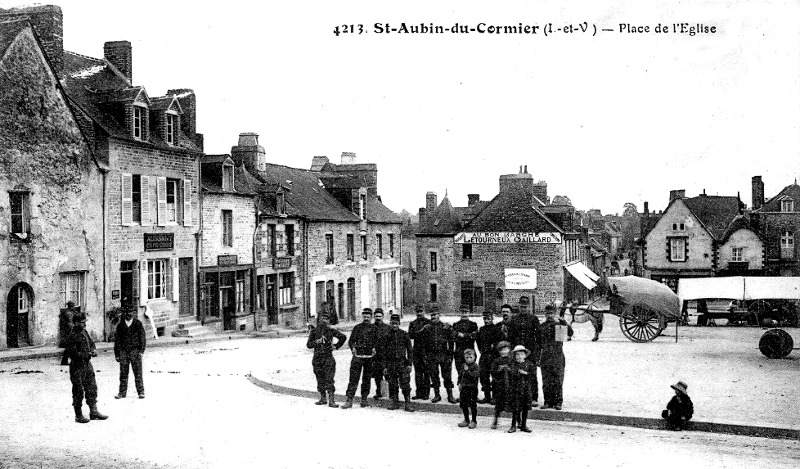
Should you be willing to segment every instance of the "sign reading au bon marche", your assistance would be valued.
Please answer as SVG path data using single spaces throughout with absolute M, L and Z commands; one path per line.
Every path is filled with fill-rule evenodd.
M 454 238 L 455 244 L 510 244 L 521 243 L 544 244 L 561 244 L 561 234 L 556 232 L 544 232 L 540 233 L 526 232 L 463 232 L 457 234 Z

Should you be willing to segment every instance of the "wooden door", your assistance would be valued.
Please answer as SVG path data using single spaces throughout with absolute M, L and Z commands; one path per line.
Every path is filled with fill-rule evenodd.
M 194 271 L 193 258 L 179 258 L 179 315 L 182 317 L 194 316 L 194 294 L 193 285 Z

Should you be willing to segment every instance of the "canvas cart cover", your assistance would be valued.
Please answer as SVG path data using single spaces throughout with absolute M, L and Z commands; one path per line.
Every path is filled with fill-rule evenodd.
M 624 277 L 609 277 L 608 281 L 612 291 L 623 303 L 633 306 L 643 306 L 669 319 L 676 319 L 680 317 L 680 299 L 666 284 L 635 276 L 626 276 Z
M 710 298 L 744 300 L 771 299 L 800 299 L 800 277 L 718 277 L 714 278 L 688 278 L 679 280 L 679 296 L 681 301 Z

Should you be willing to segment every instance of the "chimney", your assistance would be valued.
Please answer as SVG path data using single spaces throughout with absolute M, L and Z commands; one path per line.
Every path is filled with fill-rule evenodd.
M 342 165 L 349 164 L 356 164 L 356 153 L 354 152 L 342 152 L 341 157 L 341 163 Z
M 436 192 L 426 192 L 426 214 L 432 214 L 435 210 L 437 206 L 437 196 Z
M 679 190 L 671 190 L 669 194 L 669 202 L 671 202 L 675 199 L 680 198 L 684 198 L 685 196 L 685 191 L 686 190 L 683 189 Z
M 649 204 L 646 200 L 644 203 L 644 214 L 645 216 L 649 216 Z
M 472 207 L 477 204 L 480 200 L 480 198 L 479 194 L 468 194 L 468 207 Z
M 239 138 L 238 145 L 231 148 L 231 156 L 237 166 L 244 164 L 247 170 L 251 172 L 266 171 L 266 157 L 264 148 L 258 144 L 258 133 L 247 132 L 239 134 Z
M 14 8 L 6 10 L 0 9 L 0 20 L 6 20 L 27 19 L 31 24 L 56 75 L 60 77 L 64 69 L 63 48 L 63 15 L 60 7 L 51 5 L 22 8 Z
M 527 165 L 525 165 L 524 168 L 524 174 L 528 174 L 527 167 Z
M 756 210 L 760 209 L 763 205 L 764 201 L 764 184 L 761 176 L 752 176 L 752 210 Z
M 104 58 L 116 68 L 132 83 L 132 54 L 131 43 L 128 41 L 111 41 L 104 44 Z
M 501 193 L 510 192 L 521 192 L 531 194 L 535 193 L 533 188 L 534 184 L 532 175 L 523 173 L 523 166 L 520 164 L 519 173 L 513 174 L 501 175 L 499 179 L 499 188 Z
M 424 208 L 419 208 L 418 213 L 418 221 L 420 225 L 424 224 L 426 220 L 426 209 Z
M 312 159 L 311 171 L 321 171 L 324 166 L 329 163 L 329 159 L 325 156 L 314 156 Z

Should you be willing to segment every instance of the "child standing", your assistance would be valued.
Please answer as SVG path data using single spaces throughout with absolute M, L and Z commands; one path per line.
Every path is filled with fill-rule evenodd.
M 529 433 L 531 430 L 527 426 L 528 413 L 531 407 L 532 399 L 532 387 L 533 381 L 536 371 L 536 366 L 531 362 L 526 360 L 531 351 L 522 345 L 517 345 L 512 352 L 514 359 L 510 367 L 509 378 L 510 389 L 508 394 L 512 415 L 512 423 L 507 433 L 512 433 L 516 432 L 518 423 L 521 431 Z
M 507 341 L 503 340 L 497 344 L 497 348 L 499 355 L 492 363 L 492 389 L 495 408 L 494 419 L 491 428 L 495 430 L 498 426 L 498 418 L 503 410 L 510 410 L 508 399 L 509 379 L 509 375 L 512 359 L 510 356 L 511 344 Z
M 684 382 L 680 381 L 670 387 L 676 392 L 667 405 L 667 409 L 662 412 L 662 416 L 667 422 L 670 429 L 678 431 L 682 430 L 686 422 L 691 419 L 693 412 L 693 404 L 687 392 L 687 386 Z
M 479 365 L 476 362 L 476 355 L 474 349 L 468 349 L 463 350 L 464 360 L 458 382 L 459 388 L 459 396 L 460 406 L 464 415 L 464 421 L 458 424 L 459 427 L 468 427 L 472 429 L 476 428 L 478 383 L 480 375 Z M 471 422 L 469 418 L 471 412 Z

